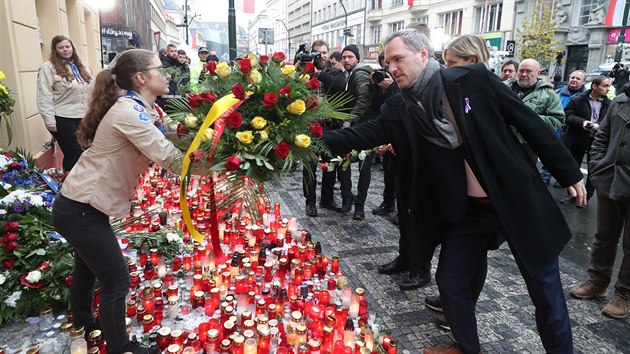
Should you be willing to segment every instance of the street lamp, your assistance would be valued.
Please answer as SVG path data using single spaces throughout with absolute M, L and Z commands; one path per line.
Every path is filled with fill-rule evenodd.
M 618 43 L 615 54 L 615 62 L 620 62 L 622 58 L 623 47 L 625 40 L 625 33 L 627 25 L 628 20 L 628 16 L 630 8 L 630 1 L 626 1 L 625 4 L 623 17 L 622 26 L 620 30 L 620 34 L 618 38 Z
M 346 46 L 347 42 L 347 38 L 348 36 L 352 36 L 350 29 L 348 27 L 348 17 L 346 9 L 343 3 L 343 0 L 340 0 L 339 2 L 344 12 L 345 16 L 345 27 L 343 32 L 344 34 L 344 47 Z
M 185 0 L 184 9 L 184 23 L 182 24 L 176 25 L 176 27 L 184 27 L 185 29 L 185 41 L 188 46 L 189 42 L 189 27 L 190 23 L 194 20 L 194 18 L 198 16 L 201 17 L 201 14 L 199 14 L 195 13 L 190 20 L 190 22 L 188 20 L 188 0 Z
M 287 26 L 283 20 L 277 19 L 276 18 L 276 22 L 280 22 L 284 27 L 287 33 L 287 58 L 291 58 L 290 53 L 290 49 L 291 45 L 290 40 L 290 35 L 289 30 Z

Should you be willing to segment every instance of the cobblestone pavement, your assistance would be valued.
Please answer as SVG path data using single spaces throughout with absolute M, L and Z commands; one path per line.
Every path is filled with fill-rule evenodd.
M 351 214 L 343 216 L 337 213 L 319 208 L 319 216 L 315 218 L 305 216 L 300 172 L 270 183 L 267 189 L 275 200 L 281 202 L 284 216 L 296 216 L 300 224 L 312 232 L 314 240 L 322 242 L 324 254 L 341 256 L 342 270 L 348 275 L 353 287 L 365 287 L 370 312 L 376 314 L 376 322 L 399 343 L 400 352 L 421 353 L 426 346 L 448 346 L 454 342 L 450 333 L 440 329 L 433 323 L 436 313 L 426 308 L 423 303 L 425 296 L 438 294 L 434 279 L 426 288 L 402 292 L 395 283 L 406 275 L 383 276 L 376 272 L 377 266 L 393 259 L 397 255 L 398 229 L 388 221 L 393 214 L 386 217 L 374 216 L 370 210 L 380 204 L 383 185 L 379 164 L 373 168 L 372 184 L 366 205 L 366 220 L 354 221 Z M 525 286 L 509 249 L 504 244 L 499 250 L 490 252 L 488 262 L 489 267 L 487 280 L 477 306 L 478 329 L 484 353 L 544 353 L 535 325 L 534 311 Z M 607 300 L 576 300 L 565 291 L 572 325 L 576 353 L 630 353 L 630 321 L 609 319 L 599 313 Z M 579 209 L 572 205 L 560 205 L 574 233 L 574 237 L 561 255 L 560 268 L 565 289 L 584 279 L 595 222 L 596 206 L 593 199 L 587 208 Z M 0 326 L 0 346 L 13 349 L 7 353 L 15 353 L 43 340 L 45 336 L 34 326 L 19 321 Z M 55 352 L 69 353 L 69 347 L 62 338 Z M 563 196 L 564 191 L 549 186 L 556 200 Z M 433 275 L 437 264 L 438 248 L 433 263 Z M 353 178 L 355 185 L 358 174 L 354 165 Z M 616 279 L 618 266 L 612 279 Z M 609 297 L 613 290 L 611 285 Z

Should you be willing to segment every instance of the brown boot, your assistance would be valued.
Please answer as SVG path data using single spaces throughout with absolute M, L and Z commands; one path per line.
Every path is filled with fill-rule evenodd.
M 570 289 L 570 294 L 575 297 L 581 299 L 588 299 L 598 297 L 605 297 L 608 290 L 604 287 L 599 286 L 593 283 L 592 281 L 588 280 Z
M 613 298 L 603 307 L 602 313 L 607 316 L 614 318 L 621 319 L 626 317 L 630 311 L 630 296 L 625 296 L 615 292 Z

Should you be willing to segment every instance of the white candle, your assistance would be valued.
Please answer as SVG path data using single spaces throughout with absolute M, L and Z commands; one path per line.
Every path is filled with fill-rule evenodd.
M 248 338 L 244 343 L 244 354 L 256 354 L 257 352 L 257 344 L 255 339 L 253 338 Z

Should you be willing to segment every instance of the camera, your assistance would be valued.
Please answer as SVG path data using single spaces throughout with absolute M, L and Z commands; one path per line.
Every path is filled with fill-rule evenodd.
M 589 133 L 593 134 L 597 132 L 597 128 L 595 128 L 595 127 L 592 123 L 588 122 L 587 122 L 585 126 L 585 128 Z
M 307 45 L 304 44 L 300 45 L 295 56 L 295 58 L 294 62 L 305 63 L 314 61 L 321 58 L 321 53 L 318 51 L 308 51 L 306 50 L 306 46 Z
M 377 84 L 381 82 L 386 78 L 388 77 L 388 69 L 386 66 L 385 68 L 381 68 L 377 69 L 373 72 L 372 76 L 374 83 L 378 83 Z

